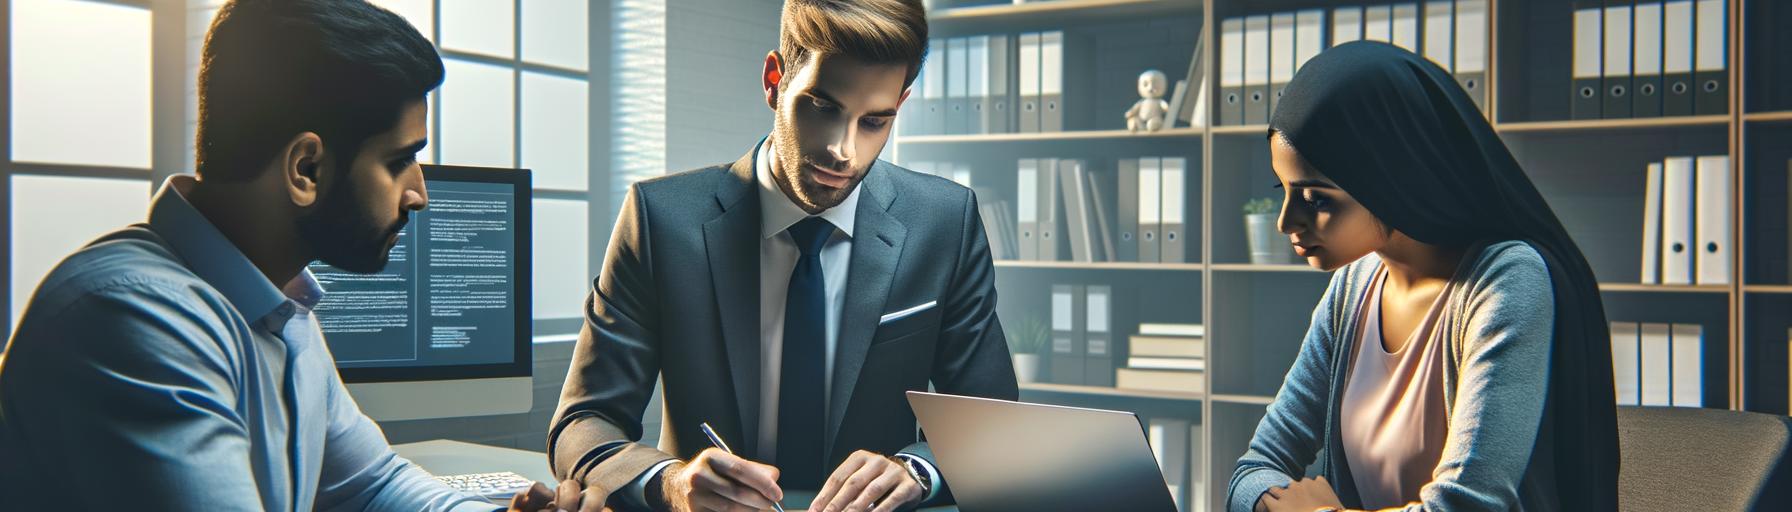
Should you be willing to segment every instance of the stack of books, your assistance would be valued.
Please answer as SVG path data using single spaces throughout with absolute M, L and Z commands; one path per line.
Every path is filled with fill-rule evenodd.
M 1127 366 L 1116 370 L 1116 386 L 1123 389 L 1193 393 L 1204 393 L 1206 389 L 1204 376 L 1205 366 L 1205 327 L 1200 324 L 1162 324 L 1144 323 L 1139 326 L 1139 333 L 1130 337 Z

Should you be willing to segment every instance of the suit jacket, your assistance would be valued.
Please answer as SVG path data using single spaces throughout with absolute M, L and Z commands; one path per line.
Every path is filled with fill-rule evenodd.
M 585 321 L 549 435 L 549 460 L 558 478 L 578 478 L 606 491 L 615 491 L 663 460 L 691 458 L 710 445 L 698 426 L 707 421 L 740 455 L 757 461 L 771 458 L 758 446 L 761 384 L 759 297 L 761 218 L 752 151 L 736 162 L 638 182 L 628 190 L 601 273 L 586 304 Z M 877 161 L 862 182 L 832 381 L 825 443 L 829 472 L 856 449 L 885 454 L 907 453 L 933 461 L 904 393 L 934 387 L 938 392 L 1014 400 L 1019 393 L 996 308 L 993 265 L 973 192 L 952 182 Z M 658 378 L 663 379 L 664 424 L 658 449 L 640 444 L 644 410 Z M 880 325 L 882 315 L 937 300 L 933 308 Z M 944 485 L 933 501 L 951 502 Z

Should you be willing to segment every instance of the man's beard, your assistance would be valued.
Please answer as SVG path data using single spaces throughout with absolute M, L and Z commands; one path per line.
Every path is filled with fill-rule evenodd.
M 847 188 L 841 189 L 830 188 L 804 179 L 809 170 L 806 166 L 815 165 L 830 169 L 838 169 L 837 161 L 826 165 L 805 158 L 796 140 L 796 131 L 782 114 L 774 116 L 774 135 L 771 140 L 772 150 L 776 155 L 784 183 L 795 194 L 797 202 L 809 205 L 820 210 L 827 210 L 839 205 L 854 191 L 866 174 L 859 169 L 853 169 L 854 178 Z
M 336 268 L 362 274 L 381 272 L 388 263 L 390 250 L 386 243 L 405 226 L 409 217 L 402 212 L 392 226 L 378 226 L 375 221 L 360 213 L 364 210 L 355 203 L 356 192 L 345 179 L 320 200 L 314 211 L 300 217 L 297 222 L 298 233 L 312 248 L 316 259 Z

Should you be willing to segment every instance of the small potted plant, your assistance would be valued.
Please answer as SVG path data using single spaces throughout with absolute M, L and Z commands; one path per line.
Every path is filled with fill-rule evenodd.
M 1040 380 L 1042 353 L 1050 338 L 1050 333 L 1047 324 L 1036 316 L 1029 315 L 1023 319 L 1009 335 L 1009 347 L 1011 351 L 1015 373 L 1018 381 L 1022 383 L 1036 382 Z
M 1291 262 L 1293 254 L 1290 244 L 1277 228 L 1277 204 L 1273 198 L 1259 198 L 1248 201 L 1243 208 L 1247 238 L 1252 264 L 1285 264 Z

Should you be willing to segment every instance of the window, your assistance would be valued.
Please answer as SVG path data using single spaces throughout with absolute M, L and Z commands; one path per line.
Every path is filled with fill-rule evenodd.
M 11 318 L 14 326 L 35 289 L 41 281 L 57 263 L 95 238 L 146 218 L 151 186 L 145 179 L 117 179 L 14 174 L 10 179 L 10 245 L 13 249 L 11 265 Z
M 151 18 L 148 1 L 16 0 L 9 3 L 9 37 L 4 43 L 11 60 L 5 81 L 8 118 L 0 166 L 4 179 L 7 221 L 3 225 L 9 263 L 5 271 L 8 311 L 5 328 L 10 332 L 43 277 L 66 256 L 101 235 L 145 219 L 151 190 L 149 169 L 152 163 Z
M 150 13 L 147 9 L 116 4 L 67 0 L 23 0 L 12 2 L 11 161 L 21 161 L 148 169 L 151 159 Z
M 593 246 L 589 216 L 590 136 L 589 8 L 585 0 L 437 0 L 435 13 L 429 13 L 429 1 L 408 1 L 424 5 L 405 15 L 419 19 L 431 16 L 448 73 L 434 106 L 434 160 L 446 164 L 530 168 L 535 189 L 533 248 L 533 300 L 537 335 L 567 335 L 578 331 L 582 307 L 592 281 L 591 254 L 602 250 Z

